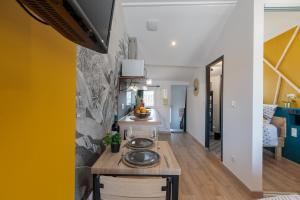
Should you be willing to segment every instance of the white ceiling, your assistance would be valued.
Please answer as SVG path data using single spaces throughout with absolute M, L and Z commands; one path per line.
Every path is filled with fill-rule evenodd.
M 265 12 L 265 41 L 266 41 L 288 30 L 297 25 L 299 26 L 300 24 L 300 12 Z
M 208 1 L 194 0 L 190 1 L 176 0 L 124 0 L 124 6 L 125 20 L 129 36 L 133 37 L 137 37 L 138 43 L 138 55 L 139 59 L 144 59 L 146 64 L 150 65 L 169 66 L 200 67 L 203 58 L 209 50 L 211 35 L 214 35 L 221 31 L 225 23 L 235 6 L 234 1 L 230 0 L 224 1 Z M 150 19 L 158 19 L 158 31 L 152 32 L 146 30 L 146 22 Z M 176 41 L 177 47 L 171 47 L 171 41 Z

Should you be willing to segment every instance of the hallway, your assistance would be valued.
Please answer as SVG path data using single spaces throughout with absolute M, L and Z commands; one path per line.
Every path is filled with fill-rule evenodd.
M 228 171 L 213 154 L 208 152 L 189 134 L 178 134 L 160 133 L 160 140 L 169 141 L 177 159 L 182 169 L 182 174 L 180 180 L 180 199 L 183 200 L 248 200 L 252 199 L 246 188 L 234 177 Z

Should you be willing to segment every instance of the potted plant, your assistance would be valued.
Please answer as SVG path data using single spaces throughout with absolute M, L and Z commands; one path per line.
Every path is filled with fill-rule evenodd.
M 293 105 L 294 104 L 296 103 L 297 95 L 295 94 L 287 94 L 286 97 L 287 97 L 287 101 L 283 101 L 285 109 L 286 108 L 291 108 Z
M 114 134 L 108 133 L 103 139 L 104 144 L 107 145 L 111 145 L 111 151 L 112 153 L 116 153 L 119 152 L 121 143 L 122 141 L 121 135 L 118 133 Z

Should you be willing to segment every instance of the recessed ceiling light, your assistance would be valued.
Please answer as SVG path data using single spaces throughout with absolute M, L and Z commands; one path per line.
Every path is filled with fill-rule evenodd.
M 172 41 L 171 44 L 173 47 L 177 45 L 176 41 Z
M 147 85 L 151 85 L 152 83 L 152 79 L 147 79 L 146 82 Z

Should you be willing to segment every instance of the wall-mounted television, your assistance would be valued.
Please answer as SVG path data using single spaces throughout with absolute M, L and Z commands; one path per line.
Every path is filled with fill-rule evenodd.
M 107 53 L 109 44 L 111 26 L 113 17 L 113 13 L 115 0 L 38 0 L 40 1 L 32 0 L 17 0 L 29 14 L 34 17 L 37 15 L 40 20 L 47 24 L 51 26 L 65 37 L 74 42 L 88 48 L 92 49 L 101 53 Z

